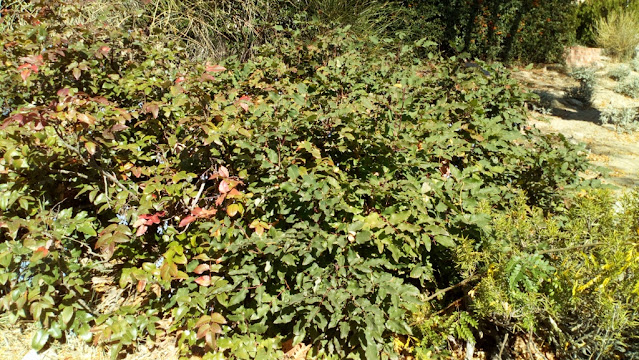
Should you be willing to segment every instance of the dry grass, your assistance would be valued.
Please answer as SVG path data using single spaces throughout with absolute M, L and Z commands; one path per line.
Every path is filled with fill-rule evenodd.
M 597 42 L 601 46 L 611 55 L 622 60 L 627 60 L 632 56 L 639 42 L 639 12 L 627 9 L 612 12 L 605 18 L 598 20 L 596 24 Z
M 31 348 L 31 340 L 37 329 L 34 324 L 24 321 L 14 324 L 10 322 L 6 314 L 1 314 L 0 319 L 0 360 L 22 360 Z M 111 360 L 109 348 L 89 344 L 74 336 L 67 336 L 65 343 L 56 342 L 39 354 L 41 360 Z M 119 359 L 128 360 L 177 360 L 179 356 L 175 343 L 175 338 L 163 338 L 160 343 L 150 344 L 139 344 L 133 352 Z

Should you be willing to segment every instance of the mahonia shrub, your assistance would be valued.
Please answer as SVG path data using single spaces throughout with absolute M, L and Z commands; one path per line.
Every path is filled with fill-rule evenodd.
M 393 334 L 410 334 L 409 318 L 428 294 L 469 276 L 450 261 L 456 248 L 489 231 L 489 216 L 477 211 L 481 204 L 504 210 L 517 199 L 514 190 L 520 189 L 529 203 L 551 212 L 565 207 L 563 190 L 582 185 L 578 174 L 587 168 L 583 155 L 561 136 L 545 136 L 526 126 L 524 103 L 529 98 L 501 66 L 441 58 L 429 52 L 433 44 L 424 41 L 384 54 L 373 51 L 380 39 L 359 39 L 346 30 L 313 29 L 311 40 L 302 30 L 282 30 L 248 63 L 230 57 L 221 64 L 190 63 L 177 57 L 181 50 L 176 43 L 157 44 L 138 31 L 119 30 L 100 23 L 78 23 L 74 4 L 46 2 L 37 6 L 0 39 L 0 99 L 4 116 L 0 131 L 0 292 L 2 308 L 14 319 L 31 319 L 42 326 L 33 339 L 35 350 L 72 333 L 89 342 L 112 346 L 112 357 L 141 341 L 149 343 L 174 335 L 184 353 L 204 352 L 206 358 L 281 358 L 281 342 L 313 344 L 315 353 L 331 357 L 393 358 Z

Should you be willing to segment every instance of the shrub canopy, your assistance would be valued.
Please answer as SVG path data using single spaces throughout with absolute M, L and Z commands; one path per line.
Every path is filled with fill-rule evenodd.
M 0 289 L 3 309 L 15 318 L 31 318 L 43 326 L 32 341 L 36 349 L 72 333 L 86 340 L 113 346 L 115 357 L 123 347 L 176 334 L 183 350 L 214 349 L 207 357 L 231 356 L 239 358 L 278 357 L 281 339 L 316 345 L 316 351 L 337 356 L 394 357 L 392 334 L 410 334 L 409 317 L 426 295 L 460 281 L 467 275 L 450 261 L 458 247 L 482 247 L 489 234 L 490 217 L 484 209 L 504 210 L 524 193 L 526 202 L 550 212 L 565 208 L 563 189 L 580 185 L 579 173 L 588 167 L 580 153 L 561 136 L 543 136 L 525 125 L 524 94 L 502 66 L 436 56 L 431 42 L 421 41 L 413 46 L 393 45 L 393 40 L 361 39 L 343 29 L 331 30 L 314 25 L 312 38 L 300 30 L 278 29 L 274 41 L 246 63 L 232 57 L 219 64 L 193 63 L 179 59 L 179 43 L 156 44 L 139 32 L 74 21 L 77 10 L 73 5 L 58 3 L 38 6 L 0 40 L 0 103 L 5 117 L 0 132 Z M 105 282 L 118 290 L 119 306 L 108 307 L 96 296 Z M 382 42 L 397 51 L 379 54 Z

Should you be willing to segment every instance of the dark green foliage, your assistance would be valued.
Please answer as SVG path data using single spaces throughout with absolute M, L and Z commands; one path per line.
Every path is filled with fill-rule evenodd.
M 445 2 L 429 0 L 415 3 L 420 16 L 426 16 L 426 20 L 418 20 L 419 24 L 427 25 L 428 31 L 423 36 L 431 37 L 449 51 L 465 51 L 475 56 L 491 60 L 530 62 L 556 62 L 561 61 L 565 47 L 573 41 L 575 25 L 574 17 L 575 7 L 573 0 L 531 1 L 525 0 L 456 0 Z M 431 29 L 435 26 L 440 28 L 433 34 Z
M 582 153 L 560 136 L 544 136 L 526 126 L 525 103 L 531 96 L 521 91 L 504 67 L 460 58 L 443 59 L 432 53 L 433 43 L 421 41 L 410 47 L 374 37 L 362 40 L 345 29 L 331 30 L 315 23 L 295 23 L 292 31 L 275 27 L 272 44 L 259 48 L 250 62 L 230 57 L 221 65 L 193 63 L 179 59 L 179 42 L 159 47 L 144 34 L 93 23 L 77 25 L 77 8 L 57 2 L 36 7 L 36 19 L 27 13 L 0 41 L 0 103 L 5 112 L 0 133 L 0 293 L 3 309 L 14 318 L 32 319 L 45 327 L 33 340 L 37 349 L 71 331 L 83 339 L 113 346 L 113 356 L 140 341 L 155 341 L 160 333 L 179 334 L 179 347 L 186 353 L 214 349 L 206 357 L 281 358 L 280 341 L 289 339 L 314 345 L 316 351 L 337 357 L 396 358 L 391 336 L 412 333 L 408 322 L 425 295 L 470 276 L 451 260 L 460 249 L 489 240 L 490 218 L 487 207 L 499 212 L 519 202 L 518 192 L 548 213 L 565 209 L 565 190 L 583 185 L 578 174 L 588 167 Z M 128 299 L 117 309 L 103 309 L 95 295 L 94 277 L 107 277 L 128 293 Z M 512 288 L 533 290 L 549 270 L 527 271 L 544 262 L 521 261 L 513 266 L 534 278 L 513 277 Z M 449 327 L 466 339 L 478 322 L 461 313 Z M 383 54 L 384 46 L 398 50 Z

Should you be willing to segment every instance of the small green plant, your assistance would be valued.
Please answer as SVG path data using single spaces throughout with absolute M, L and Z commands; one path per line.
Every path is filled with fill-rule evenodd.
M 596 71 L 593 67 L 580 67 L 573 70 L 570 75 L 578 81 L 579 85 L 568 90 L 568 95 L 583 102 L 588 105 L 592 103 L 596 85 L 597 84 Z
M 624 79 L 631 74 L 631 69 L 629 65 L 625 64 L 621 64 L 616 66 L 609 71 L 607 75 L 614 80 L 619 81 L 623 80 Z
M 597 43 L 606 50 L 607 53 L 619 59 L 626 60 L 632 56 L 639 42 L 639 12 L 627 9 L 613 11 L 604 18 L 597 21 L 596 25 L 597 39 Z
M 639 98 L 639 75 L 632 75 L 627 78 L 615 88 L 615 91 L 626 96 L 636 99 Z
M 601 112 L 600 118 L 603 124 L 610 124 L 614 125 L 617 131 L 624 131 L 629 132 L 636 131 L 639 126 L 639 122 L 637 122 L 637 113 L 636 109 L 632 108 L 622 108 L 608 107 Z
M 639 72 L 639 57 L 635 57 L 630 63 L 630 65 L 633 71 L 638 72 Z
M 556 96 L 549 91 L 541 90 L 535 90 L 533 94 L 537 95 L 537 99 L 533 100 L 529 103 L 530 109 L 539 113 L 543 115 L 548 115 L 552 113 L 553 104 L 556 100 Z

